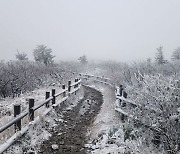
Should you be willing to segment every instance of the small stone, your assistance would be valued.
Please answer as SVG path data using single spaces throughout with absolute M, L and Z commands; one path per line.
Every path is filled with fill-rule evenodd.
M 85 148 L 89 148 L 93 145 L 91 144 L 85 144 L 84 146 Z
M 51 146 L 53 150 L 57 150 L 58 149 L 58 145 L 56 144 L 54 144 Z
M 63 134 L 64 133 L 58 133 L 57 135 L 59 136 Z
M 27 154 L 35 154 L 35 152 L 31 150 L 27 151 Z
M 64 145 L 64 141 L 60 141 L 59 143 L 60 145 Z

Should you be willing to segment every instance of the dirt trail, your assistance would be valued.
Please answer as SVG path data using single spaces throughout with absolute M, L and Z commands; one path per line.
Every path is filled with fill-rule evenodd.
M 83 86 L 84 90 L 84 95 L 83 99 L 79 100 L 79 101 L 76 106 L 75 106 L 71 109 L 68 110 L 68 105 L 67 107 L 65 103 L 61 105 L 62 106 L 55 111 L 58 113 L 62 118 L 63 116 L 63 120 L 58 122 L 58 127 L 55 128 L 57 129 L 52 130 L 52 136 L 46 141 L 42 143 L 41 148 L 39 153 L 50 154 L 85 154 L 86 149 L 85 149 L 84 145 L 86 141 L 86 135 L 88 128 L 92 123 L 99 111 L 103 102 L 103 98 L 101 93 L 98 91 L 94 89 L 89 87 Z M 51 146 L 52 144 L 56 144 L 58 145 L 58 149 L 57 150 L 53 150 Z

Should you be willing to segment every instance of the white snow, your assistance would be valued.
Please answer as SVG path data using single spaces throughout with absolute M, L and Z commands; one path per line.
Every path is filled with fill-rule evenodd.
M 53 150 L 57 150 L 59 148 L 57 144 L 54 144 L 51 146 Z
M 102 92 L 104 102 L 100 111 L 92 125 L 92 127 L 88 130 L 87 135 L 88 139 L 89 138 L 88 142 L 89 143 L 84 146 L 89 148 L 89 153 L 94 154 L 123 154 L 127 153 L 140 154 L 158 154 L 162 153 L 152 147 L 150 147 L 142 146 L 141 141 L 142 140 L 130 140 L 128 139 L 124 141 L 124 133 L 123 128 L 126 127 L 126 123 L 122 123 L 120 120 L 119 113 L 115 111 L 115 108 L 118 102 L 116 102 L 115 97 L 115 93 L 114 89 L 109 86 L 101 84 L 93 84 L 95 85 L 91 85 L 91 87 L 95 88 Z
M 13 145 L 8 148 L 3 154 L 18 154 L 26 152 L 31 150 L 36 153 L 37 153 L 39 149 L 39 145 L 45 140 L 49 140 L 48 139 L 51 135 L 51 130 L 54 129 L 52 130 L 56 129 L 57 125 L 57 122 L 63 122 L 62 115 L 57 114 L 53 108 L 52 107 L 48 109 L 47 109 L 40 115 L 32 122 L 29 124 L 29 128 L 25 136 L 23 137 L 17 142 Z M 82 91 L 83 90 L 81 90 L 77 92 L 77 95 L 72 95 L 66 102 L 69 107 L 73 107 L 77 105 L 79 99 L 81 99 L 83 94 Z
M 56 93 L 62 90 L 61 87 L 57 86 L 54 86 L 50 87 L 42 87 L 44 88 L 34 90 L 34 91 L 19 95 L 21 96 L 11 99 L 13 98 L 8 98 L 1 100 L 0 101 L 0 127 L 2 126 L 13 118 L 14 118 L 13 112 L 13 105 L 16 104 L 20 104 L 21 106 L 21 112 L 28 110 L 28 99 L 30 98 L 34 98 L 35 100 L 35 105 L 37 105 L 43 101 L 44 99 L 45 101 L 45 95 L 46 91 L 52 92 L 51 91 L 52 89 L 56 89 Z M 0 133 L 0 144 L 1 144 L 11 136 L 14 134 L 14 128 L 13 126 L 6 130 L 4 132 Z M 35 116 L 37 116 L 44 112 L 44 111 L 48 109 L 46 107 L 42 107 L 35 111 Z M 28 119 L 26 116 L 22 121 L 22 125 L 26 124 L 28 123 Z

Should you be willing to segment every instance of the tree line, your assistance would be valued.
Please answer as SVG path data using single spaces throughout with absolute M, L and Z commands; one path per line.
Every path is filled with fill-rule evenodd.
M 168 62 L 165 58 L 163 52 L 163 47 L 161 46 L 157 48 L 157 51 L 155 59 L 156 62 L 161 65 L 162 64 L 164 64 Z M 172 53 L 172 56 L 171 57 L 172 61 L 179 61 L 180 59 L 180 47 L 176 48 Z
M 33 51 L 33 56 L 35 61 L 41 63 L 46 65 L 44 66 L 49 66 L 54 64 L 54 61 L 55 55 L 52 54 L 52 49 L 47 47 L 48 46 L 42 45 L 37 45 L 37 46 Z M 16 59 L 20 61 L 24 61 L 28 60 L 27 54 L 23 52 L 21 53 L 18 51 L 17 50 Z M 83 64 L 84 65 L 86 65 L 88 62 L 86 55 L 84 55 L 78 58 L 79 62 Z

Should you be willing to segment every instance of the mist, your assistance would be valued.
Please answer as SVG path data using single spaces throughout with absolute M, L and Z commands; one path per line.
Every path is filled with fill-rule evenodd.
M 71 0 L 41 0 L 37 1 L 33 0 L 29 1 L 19 0 L 12 0 L 6 1 L 0 0 L 0 59 L 9 60 L 13 60 L 17 51 L 27 53 L 29 59 L 33 59 L 33 49 L 35 49 L 38 44 L 43 44 L 52 49 L 54 55 L 56 55 L 56 60 L 75 60 L 79 57 L 85 54 L 88 59 L 103 60 L 111 60 L 127 62 L 135 60 L 145 60 L 148 58 L 154 58 L 157 49 L 161 44 L 163 47 L 163 51 L 166 59 L 170 59 L 173 51 L 179 46 L 180 34 L 180 20 L 178 16 L 180 13 L 179 7 L 180 5 L 180 1 L 176 0 L 171 1 L 167 0 L 153 0 L 149 1 L 145 0 L 125 0 L 127 1 L 119 0 L 75 0 L 77 1 Z

